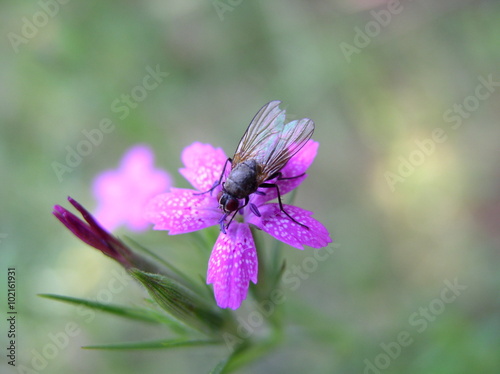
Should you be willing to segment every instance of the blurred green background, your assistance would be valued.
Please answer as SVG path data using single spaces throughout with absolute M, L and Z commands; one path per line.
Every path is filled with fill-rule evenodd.
M 311 211 L 329 228 L 335 243 L 334 252 L 296 287 L 286 287 L 286 333 L 282 346 L 238 373 L 491 373 L 500 371 L 500 273 L 498 269 L 500 237 L 500 82 L 500 3 L 496 1 L 443 1 L 417 0 L 387 4 L 382 1 L 233 1 L 157 0 L 116 2 L 44 0 L 0 3 L 2 30 L 0 104 L 1 108 L 0 165 L 2 174 L 0 238 L 2 310 L 0 371 L 7 373 L 207 373 L 228 351 L 223 347 L 147 351 L 109 352 L 81 350 L 84 345 L 163 338 L 166 332 L 99 313 L 90 317 L 77 308 L 37 297 L 37 293 L 53 293 L 95 299 L 103 295 L 119 266 L 78 241 L 50 214 L 54 203 L 69 207 L 65 197 L 70 195 L 92 210 L 96 206 L 90 188 L 95 175 L 105 169 L 116 168 L 124 150 L 137 143 L 151 144 L 156 153 L 156 164 L 172 173 L 178 186 L 188 186 L 178 172 L 181 149 L 195 141 L 211 143 L 231 154 L 250 119 L 269 100 L 283 100 L 290 118 L 312 117 L 316 124 L 314 139 L 321 143 L 318 155 L 296 197 L 296 204 Z M 204 276 L 209 253 L 194 252 L 188 236 L 168 237 L 167 232 L 130 233 L 121 228 L 118 235 L 129 235 L 194 274 Z M 6 268 L 16 267 L 18 320 L 17 369 L 6 364 Z M 58 178 L 53 162 L 64 164 L 69 148 L 74 148 L 107 117 L 115 128 L 68 172 Z M 142 83 L 149 66 L 169 75 L 125 116 L 113 103 Z M 144 291 L 126 279 L 127 289 L 112 296 L 112 303 L 141 305 Z M 80 330 L 55 352 L 43 351 L 72 322 Z M 302 266 L 313 250 L 285 249 L 287 265 Z

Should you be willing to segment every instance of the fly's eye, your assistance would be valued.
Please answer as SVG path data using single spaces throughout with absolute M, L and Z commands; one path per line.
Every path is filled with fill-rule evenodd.
M 221 190 L 218 194 L 217 198 L 219 203 L 219 208 L 223 210 L 227 210 L 225 208 L 227 202 L 229 198 L 227 194 L 222 191 Z
M 232 212 L 238 209 L 239 207 L 239 200 L 229 195 L 223 191 L 220 191 L 218 194 L 219 207 L 227 213 Z
M 237 210 L 239 207 L 239 201 L 235 198 L 230 197 L 225 201 L 224 210 L 228 212 L 231 212 Z

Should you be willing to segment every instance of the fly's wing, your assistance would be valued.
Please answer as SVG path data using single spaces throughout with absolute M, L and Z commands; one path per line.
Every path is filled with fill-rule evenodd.
M 314 131 L 314 122 L 310 119 L 305 118 L 292 121 L 284 125 L 280 135 L 275 140 L 274 144 L 270 146 L 270 151 L 267 158 L 264 162 L 263 174 L 266 176 L 261 182 L 265 181 L 270 176 L 280 171 L 286 164 L 305 144 L 312 136 Z
M 233 158 L 233 166 L 248 159 L 255 158 L 263 159 L 263 157 L 266 152 L 266 144 L 270 144 L 279 132 L 279 127 L 283 127 L 285 115 L 285 111 L 279 108 L 281 101 L 272 101 L 262 107 L 254 117 L 241 139 Z
M 233 169 L 237 164 L 249 159 L 255 159 L 261 167 L 261 173 L 259 176 L 259 183 L 261 183 L 283 168 L 290 158 L 297 153 L 312 136 L 314 129 L 314 122 L 308 118 L 292 121 L 285 125 L 285 110 L 279 109 L 280 101 L 272 101 L 261 108 L 252 121 L 241 139 L 234 156 L 232 165 Z

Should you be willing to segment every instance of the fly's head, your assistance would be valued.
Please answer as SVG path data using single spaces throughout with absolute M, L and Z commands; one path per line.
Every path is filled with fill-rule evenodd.
M 218 194 L 219 208 L 225 212 L 226 214 L 229 213 L 236 211 L 239 207 L 239 200 L 230 194 L 223 188 Z

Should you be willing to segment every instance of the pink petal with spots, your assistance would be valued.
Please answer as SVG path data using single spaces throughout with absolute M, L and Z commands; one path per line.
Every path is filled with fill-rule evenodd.
M 311 139 L 310 139 L 297 154 L 292 157 L 281 171 L 284 177 L 292 177 L 300 175 L 306 172 L 315 159 L 319 147 L 319 143 Z
M 154 224 L 154 230 L 169 230 L 170 235 L 192 232 L 217 224 L 222 216 L 216 199 L 208 194 L 196 195 L 197 191 L 186 189 L 171 188 L 171 192 L 159 195 L 152 199 L 146 207 L 145 218 Z
M 186 168 L 181 168 L 179 171 L 191 184 L 195 189 L 203 192 L 209 190 L 215 182 L 219 180 L 220 176 L 227 158 L 224 152 L 221 148 L 214 148 L 212 145 L 196 142 L 185 148 L 182 153 L 181 158 Z M 229 164 L 227 170 L 231 170 Z
M 207 284 L 213 283 L 215 298 L 219 307 L 235 309 L 239 308 L 242 302 L 246 297 L 250 281 L 256 284 L 258 268 L 257 254 L 254 242 L 249 226 L 238 222 L 232 222 L 226 234 L 220 233 L 210 256 L 207 275 Z
M 261 187 L 257 190 L 261 192 L 258 193 L 262 193 L 265 195 L 255 194 L 250 195 L 250 202 L 258 206 L 262 205 L 271 200 L 277 199 L 278 195 L 275 187 L 269 187 L 265 188 Z M 307 178 L 307 174 L 306 174 L 296 178 L 288 180 L 279 180 L 275 179 L 268 182 L 267 183 L 277 184 L 280 192 L 281 197 L 296 188 Z
M 311 217 L 313 213 L 291 205 L 284 205 L 285 211 L 298 222 L 308 227 L 308 229 L 294 222 L 284 213 L 280 209 L 279 204 L 271 203 L 259 206 L 260 217 L 252 215 L 248 222 L 255 225 L 277 239 L 284 242 L 289 245 L 301 249 L 306 245 L 315 248 L 322 248 L 332 241 L 326 228 L 318 221 Z
M 298 178 L 279 180 L 275 179 L 270 183 L 276 183 L 279 188 L 281 197 L 296 188 L 307 178 L 307 174 L 300 177 L 299 176 L 305 173 L 316 157 L 319 143 L 312 140 L 309 140 L 299 152 L 291 158 L 281 171 L 283 178 L 298 177 Z M 276 188 L 260 188 L 259 191 L 265 192 L 265 195 L 252 195 L 252 202 L 257 205 L 260 205 L 264 203 L 277 198 L 277 193 Z

